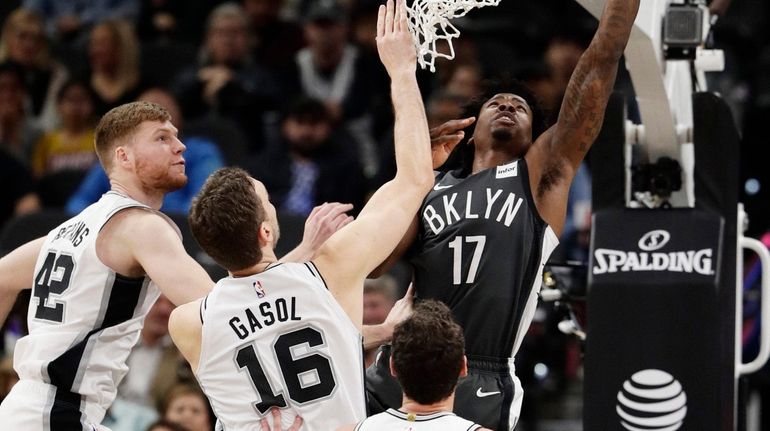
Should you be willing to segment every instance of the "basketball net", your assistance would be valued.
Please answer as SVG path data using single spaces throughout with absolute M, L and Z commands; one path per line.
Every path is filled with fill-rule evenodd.
M 501 0 L 412 0 L 411 5 L 407 5 L 409 29 L 413 36 L 417 51 L 418 61 L 422 69 L 429 68 L 431 72 L 435 72 L 435 60 L 439 57 L 451 60 L 455 55 L 452 40 L 460 36 L 460 31 L 449 21 L 463 16 L 473 9 L 488 6 L 497 6 Z M 448 47 L 448 52 L 440 52 L 436 43 L 443 40 Z

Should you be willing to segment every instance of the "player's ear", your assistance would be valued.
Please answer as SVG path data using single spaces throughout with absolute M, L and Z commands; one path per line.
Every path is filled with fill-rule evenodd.
M 130 164 L 131 157 L 129 151 L 126 147 L 122 145 L 117 145 L 114 150 L 114 163 L 128 167 L 128 164 Z
M 460 371 L 459 377 L 465 377 L 468 375 L 467 358 L 464 354 L 462 364 Z
M 259 231 L 259 238 L 261 246 L 274 242 L 274 237 L 275 233 L 271 225 L 267 221 L 263 221 L 260 226 Z
M 397 373 L 395 369 L 393 360 L 392 355 L 389 359 L 389 366 L 390 372 L 393 377 L 397 377 Z

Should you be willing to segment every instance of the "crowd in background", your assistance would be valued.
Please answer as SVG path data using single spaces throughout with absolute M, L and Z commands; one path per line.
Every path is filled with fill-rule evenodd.
M 378 0 L 242 0 L 234 3 L 217 0 L 4 0 L 0 7 L 0 230 L 25 214 L 59 212 L 63 220 L 97 200 L 110 186 L 93 149 L 94 128 L 100 116 L 115 106 L 134 100 L 148 100 L 167 107 L 184 143 L 188 186 L 168 195 L 161 210 L 184 218 L 193 197 L 209 173 L 222 166 L 239 165 L 265 184 L 283 220 L 304 219 L 317 204 L 336 201 L 355 204 L 354 213 L 360 210 L 370 193 L 395 173 L 392 145 L 393 118 L 387 74 L 377 58 L 375 41 Z M 532 87 L 550 122 L 554 121 L 570 76 L 597 23 L 574 0 L 503 1 L 498 7 L 482 9 L 457 22 L 463 33 L 455 42 L 456 59 L 437 63 L 437 73 L 417 71 L 431 127 L 462 116 L 464 103 L 481 92 L 488 81 L 517 79 Z M 742 184 L 752 184 L 741 192 L 752 222 L 749 233 L 756 235 L 770 227 L 770 181 L 759 152 L 768 135 L 761 127 L 770 117 L 770 32 L 764 24 L 770 17 L 770 4 L 763 0 L 736 0 L 715 26 L 714 42 L 727 53 L 727 70 L 710 81 L 728 101 L 742 135 Z M 161 298 L 148 316 L 139 344 L 129 360 L 130 371 L 104 424 L 115 430 L 212 430 L 213 413 L 167 336 L 167 322 L 172 303 Z M 556 258 L 586 261 L 590 213 L 590 166 L 584 164 L 573 183 L 566 226 Z M 365 324 L 382 321 L 409 279 L 403 269 L 366 287 Z M 14 339 L 24 334 L 26 307 L 20 306 L 6 325 L 0 345 L 0 400 L 15 380 L 10 358 Z M 561 383 L 551 385 L 554 393 L 564 389 L 563 379 L 576 377 L 575 347 L 548 348 L 536 343 L 560 368 Z M 628 88 L 628 75 L 621 70 L 618 88 Z

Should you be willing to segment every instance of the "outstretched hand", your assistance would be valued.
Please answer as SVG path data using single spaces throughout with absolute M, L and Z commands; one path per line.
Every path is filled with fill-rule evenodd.
M 273 424 L 272 429 L 268 422 L 267 418 L 262 418 L 260 421 L 261 431 L 298 431 L 301 427 L 303 420 L 300 416 L 296 417 L 292 425 L 288 429 L 284 430 L 281 425 L 281 414 L 279 408 L 273 408 L 271 409 L 273 420 Z
M 378 12 L 377 31 L 377 46 L 379 55 L 382 62 L 391 78 L 396 78 L 403 73 L 409 73 L 414 74 L 416 70 L 417 55 L 412 36 L 408 28 L 408 19 L 405 0 L 397 0 L 396 5 L 393 0 L 388 0 L 386 5 L 381 5 Z
M 317 206 L 312 210 L 305 223 L 302 243 L 312 250 L 316 250 L 330 237 L 336 232 L 348 224 L 353 221 L 353 217 L 345 213 L 353 209 L 353 205 L 334 202 Z
M 431 145 L 433 165 L 434 170 L 444 164 L 455 147 L 464 139 L 465 135 L 464 129 L 475 122 L 475 117 L 469 117 L 467 118 L 448 121 L 430 130 Z

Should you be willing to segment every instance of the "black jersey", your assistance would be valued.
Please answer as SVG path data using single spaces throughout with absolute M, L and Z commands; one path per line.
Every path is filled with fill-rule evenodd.
M 433 189 L 427 196 L 420 209 L 420 230 L 410 261 L 414 265 L 416 297 L 440 300 L 449 306 L 459 324 L 464 328 L 467 354 L 472 357 L 506 358 L 514 355 L 532 319 L 542 278 L 542 267 L 558 242 L 556 236 L 538 214 L 531 193 L 526 162 L 520 159 L 511 163 L 482 171 L 465 178 L 458 178 L 456 171 L 438 174 Z

